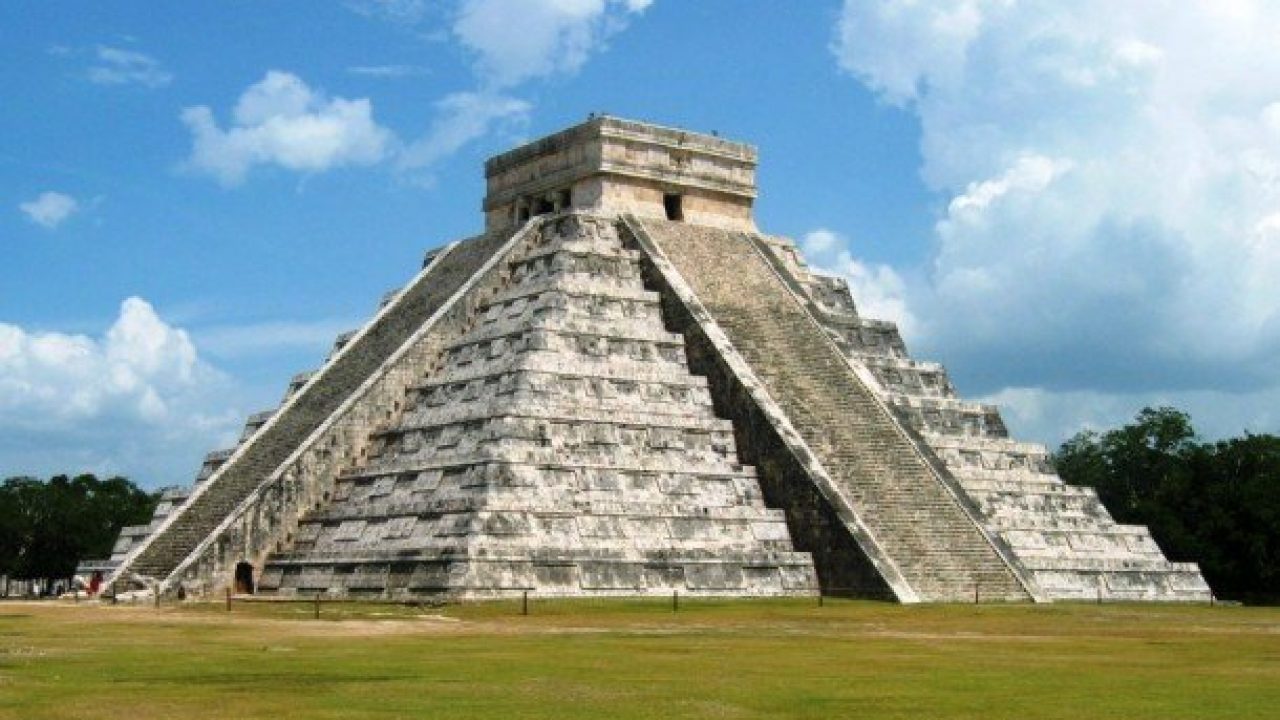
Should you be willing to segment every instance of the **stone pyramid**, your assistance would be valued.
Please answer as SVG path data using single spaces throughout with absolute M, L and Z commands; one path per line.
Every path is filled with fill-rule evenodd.
M 442 592 L 479 596 L 533 588 L 558 594 L 593 592 L 726 592 L 748 594 L 809 593 L 817 587 L 808 554 L 793 552 L 783 513 L 765 507 L 753 469 L 738 462 L 731 421 L 716 418 L 705 379 L 689 373 L 682 336 L 664 329 L 656 294 L 643 289 L 637 251 L 625 249 L 611 220 L 564 213 L 528 234 L 480 296 L 471 321 L 442 336 L 438 364 L 408 389 L 392 423 L 373 435 L 363 462 L 338 477 L 328 503 L 303 517 L 289 551 L 271 554 L 259 583 L 261 590 L 310 593 L 340 586 L 351 594 Z
M 782 595 L 824 592 L 917 601 L 1037 601 L 1107 598 L 1190 601 L 1210 597 L 1196 565 L 1167 562 L 1145 528 L 1116 525 L 1090 490 L 1066 486 L 1052 473 L 1043 447 L 1010 441 L 995 408 L 959 400 L 940 365 L 911 360 L 893 324 L 860 317 L 846 284 L 808 269 L 791 241 L 759 234 L 752 218 L 756 150 L 739 142 L 602 116 L 486 162 L 485 234 L 444 247 L 358 331 L 341 336 L 323 367 L 295 377 L 279 409 L 252 417 L 237 448 L 209 455 L 197 483 L 143 531 L 134 528 L 110 563 L 112 584 L 141 583 L 189 595 L 222 591 L 388 598 L 643 594 Z

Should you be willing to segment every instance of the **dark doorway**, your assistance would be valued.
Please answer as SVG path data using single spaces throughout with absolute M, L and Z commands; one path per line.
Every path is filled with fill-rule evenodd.
M 667 219 L 674 221 L 681 221 L 684 219 L 682 205 L 682 195 L 678 194 L 664 194 L 663 201 Z
M 242 561 L 238 563 L 235 568 L 234 581 L 236 594 L 253 594 L 255 589 L 253 576 L 254 572 L 254 568 L 250 563 Z
M 537 201 L 536 214 L 541 215 L 551 213 L 555 210 L 553 202 L 545 197 Z

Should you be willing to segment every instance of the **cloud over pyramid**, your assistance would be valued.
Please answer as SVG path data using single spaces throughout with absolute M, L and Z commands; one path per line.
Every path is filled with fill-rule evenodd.
M 279 409 L 252 417 L 238 447 L 210 455 L 190 492 L 172 494 L 153 524 L 125 532 L 108 567 L 117 586 L 138 582 L 190 595 L 223 591 L 400 599 L 492 597 L 527 591 L 550 595 L 785 595 L 827 592 L 903 601 L 1043 601 L 1105 597 L 1150 600 L 1206 600 L 1209 590 L 1195 565 L 1167 561 L 1145 528 L 1116 524 L 1091 490 L 1064 485 L 1049 468 L 1045 448 L 1010 440 L 995 408 L 958 399 L 941 365 L 911 359 L 893 324 L 861 317 L 844 281 L 809 271 L 792 241 L 759 233 L 753 219 L 756 151 L 741 142 L 600 116 L 486 162 L 485 233 L 443 248 L 356 333 L 342 336 L 322 368 L 296 377 Z

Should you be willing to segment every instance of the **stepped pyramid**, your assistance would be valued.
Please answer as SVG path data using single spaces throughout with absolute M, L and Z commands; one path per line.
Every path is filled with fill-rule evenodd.
M 388 295 L 366 326 L 341 336 L 320 369 L 294 377 L 279 409 L 252 416 L 237 447 L 208 456 L 197 482 L 144 528 L 127 529 L 110 563 L 112 583 L 145 583 L 171 593 L 247 592 L 377 598 L 492 597 L 527 591 L 552 595 L 782 595 L 824 592 L 920 602 L 1082 599 L 1204 600 L 1210 593 L 1195 565 L 1167 562 L 1145 528 L 1116 525 L 1091 490 L 1066 486 L 1049 469 L 1045 448 L 1009 440 L 996 408 L 959 400 L 941 365 L 912 360 L 892 323 L 861 318 L 844 282 L 809 270 L 792 241 L 760 234 L 752 218 L 756 152 L 742 143 L 610 117 L 600 117 L 490 159 L 486 164 L 485 233 L 435 251 L 407 286 Z

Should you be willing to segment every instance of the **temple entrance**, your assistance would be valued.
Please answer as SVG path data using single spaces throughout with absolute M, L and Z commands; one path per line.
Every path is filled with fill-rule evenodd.
M 234 575 L 234 592 L 237 594 L 254 594 L 254 567 L 248 562 L 242 561 L 236 564 Z
M 674 221 L 682 221 L 684 217 L 682 203 L 682 196 L 679 194 L 664 194 L 663 199 L 664 207 L 667 219 Z

